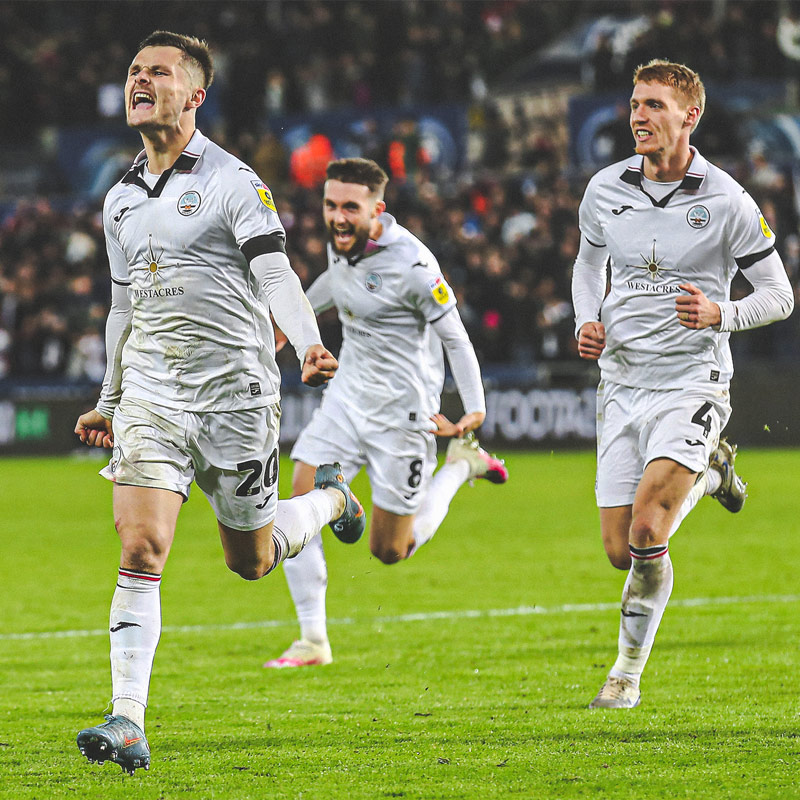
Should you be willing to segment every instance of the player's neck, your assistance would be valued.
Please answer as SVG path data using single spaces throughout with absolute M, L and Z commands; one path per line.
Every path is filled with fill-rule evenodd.
M 644 176 L 651 180 L 659 182 L 670 182 L 682 180 L 685 176 L 692 161 L 694 153 L 688 145 L 668 157 L 661 153 L 657 153 L 650 155 L 645 155 L 643 167 Z
M 377 218 L 372 221 L 370 226 L 369 239 L 376 241 L 379 239 L 383 232 L 383 224 Z
M 194 124 L 187 126 L 180 126 L 173 128 L 144 132 L 140 132 L 141 134 L 148 161 L 148 170 L 153 174 L 159 175 L 171 167 L 182 153 L 195 132 Z

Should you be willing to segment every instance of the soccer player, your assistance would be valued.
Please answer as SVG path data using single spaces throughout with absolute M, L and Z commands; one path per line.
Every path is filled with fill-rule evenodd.
M 344 332 L 338 373 L 326 389 L 321 404 L 293 447 L 293 494 L 301 495 L 313 487 L 314 467 L 335 457 L 349 480 L 365 465 L 371 484 L 373 504 L 369 539 L 371 552 L 383 563 L 392 564 L 409 557 L 436 533 L 458 488 L 469 479 L 484 478 L 497 484 L 507 481 L 505 464 L 483 451 L 469 434 L 485 420 L 485 402 L 479 364 L 456 307 L 456 300 L 430 250 L 385 211 L 384 188 L 389 178 L 375 162 L 357 157 L 330 162 L 324 187 L 323 217 L 329 237 L 328 268 L 311 286 L 307 295 L 317 313 L 335 305 Z M 301 638 L 266 667 L 291 667 L 329 663 L 332 659 L 326 627 L 325 604 L 327 573 L 320 538 L 285 570 L 301 629 Z M 465 413 L 456 424 L 438 413 L 444 377 L 443 347 L 446 352 Z M 435 434 L 452 437 L 445 465 L 431 478 L 436 462 Z
M 329 521 L 346 541 L 356 540 L 365 527 L 364 513 L 335 464 L 319 467 L 312 491 L 299 498 L 277 501 L 279 384 L 269 310 L 295 347 L 306 383 L 316 386 L 330 378 L 339 364 L 321 343 L 315 316 L 285 255 L 284 233 L 269 190 L 249 167 L 208 140 L 194 125 L 213 75 L 208 45 L 198 39 L 159 30 L 144 39 L 129 69 L 125 90 L 127 120 L 141 135 L 144 147 L 123 179 L 108 192 L 104 207 L 104 225 L 112 282 L 112 302 L 106 330 L 108 364 L 98 406 L 78 418 L 75 431 L 87 445 L 114 447 L 111 462 L 101 473 L 113 482 L 114 519 L 121 542 L 120 566 L 110 614 L 113 709 L 106 723 L 80 731 L 77 746 L 90 761 L 115 761 L 127 772 L 149 767 L 150 753 L 144 722 L 152 665 L 161 629 L 159 596 L 161 576 L 173 540 L 178 513 L 194 479 L 214 508 L 227 566 L 247 580 L 256 580 L 299 552 Z
M 703 112 L 706 92 L 698 75 L 686 66 L 657 59 L 635 70 L 629 117 L 637 155 L 599 171 L 589 182 L 579 210 L 581 245 L 574 267 L 572 288 L 580 356 L 599 361 L 601 375 L 597 403 L 597 498 L 604 547 L 613 566 L 629 570 L 622 596 L 618 658 L 590 708 L 629 708 L 639 704 L 641 676 L 672 588 L 673 572 L 668 550 L 669 537 L 701 496 L 711 494 L 733 513 L 742 508 L 746 487 L 734 470 L 735 448 L 718 439 L 730 415 L 729 385 L 733 369 L 728 341 L 730 332 L 753 328 L 787 317 L 793 308 L 792 291 L 770 229 L 752 198 L 730 176 L 707 161 L 689 142 Z M 729 285 L 738 268 L 754 287 L 750 296 L 731 302 Z M 610 290 L 606 293 L 608 263 L 610 267 Z

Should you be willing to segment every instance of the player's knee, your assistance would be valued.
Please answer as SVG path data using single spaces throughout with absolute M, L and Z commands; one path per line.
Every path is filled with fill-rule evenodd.
M 650 547 L 660 543 L 661 538 L 661 533 L 650 518 L 643 516 L 633 520 L 630 531 L 630 541 L 633 546 L 643 548 Z
M 371 551 L 374 556 L 383 563 L 388 565 L 396 563 L 404 559 L 407 552 L 401 552 L 400 549 L 391 545 L 378 544 L 371 546 Z
M 226 555 L 226 564 L 231 571 L 248 581 L 253 581 L 258 580 L 268 573 L 272 566 L 272 561 L 264 558 L 251 558 L 245 559 L 233 556 Z
M 155 534 L 145 526 L 125 524 L 115 519 L 115 523 L 122 545 L 122 563 L 129 568 L 139 571 L 160 574 L 165 564 L 169 549 L 167 544 L 168 538 Z

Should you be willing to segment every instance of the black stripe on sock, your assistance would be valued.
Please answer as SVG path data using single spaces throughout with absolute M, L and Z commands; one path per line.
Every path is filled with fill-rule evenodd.
M 653 559 L 663 555 L 668 551 L 668 544 L 664 544 L 645 548 L 638 548 L 632 545 L 629 545 L 630 553 L 633 558 L 641 560 Z

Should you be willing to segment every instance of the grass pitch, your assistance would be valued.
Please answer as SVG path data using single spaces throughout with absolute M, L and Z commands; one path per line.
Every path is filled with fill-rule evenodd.
M 184 508 L 162 587 L 164 629 L 152 679 L 148 731 L 153 757 L 151 771 L 125 776 L 116 765 L 88 766 L 74 744 L 78 729 L 99 722 L 110 693 L 107 620 L 118 560 L 108 484 L 96 475 L 99 463 L 72 459 L 6 460 L 0 465 L 3 569 L 0 614 L 0 799 L 63 798 L 412 798 L 423 800 L 466 798 L 787 798 L 799 796 L 800 706 L 796 677 L 800 667 L 800 543 L 796 495 L 800 452 L 743 452 L 737 463 L 751 490 L 744 512 L 733 517 L 706 497 L 671 542 L 676 585 L 642 683 L 642 706 L 629 711 L 587 710 L 614 657 L 623 574 L 609 567 L 602 550 L 592 492 L 594 461 L 590 453 L 510 454 L 510 484 L 498 487 L 480 483 L 459 493 L 438 536 L 410 561 L 388 568 L 370 557 L 364 540 L 349 548 L 325 533 L 330 581 L 330 632 L 335 661 L 329 667 L 282 671 L 261 669 L 297 635 L 291 604 L 282 573 L 248 584 L 226 570 L 211 513 L 199 491 Z M 283 462 L 282 487 L 288 491 L 290 467 Z M 367 497 L 364 481 L 356 481 L 355 492 Z

